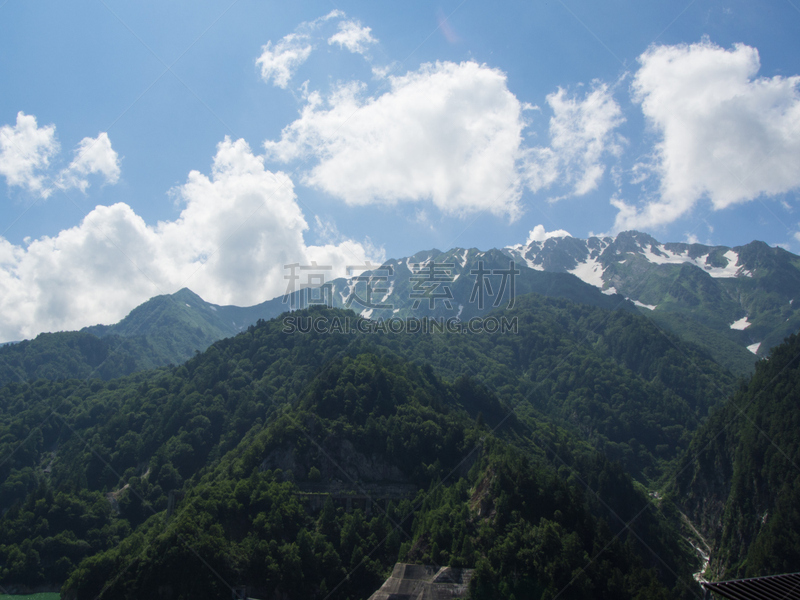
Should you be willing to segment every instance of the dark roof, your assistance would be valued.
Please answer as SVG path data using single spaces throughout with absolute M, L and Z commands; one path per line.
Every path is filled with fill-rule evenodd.
M 733 580 L 713 583 L 709 582 L 702 582 L 703 587 L 723 597 L 733 600 L 800 600 L 800 573 L 787 574 L 746 579 Z

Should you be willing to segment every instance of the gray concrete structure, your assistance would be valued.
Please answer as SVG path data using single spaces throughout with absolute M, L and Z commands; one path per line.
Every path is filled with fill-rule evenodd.
M 381 587 L 368 600 L 450 600 L 468 598 L 469 584 L 474 569 L 462 569 L 447 567 L 439 567 L 428 565 L 416 565 L 397 563 L 394 567 L 392 574 Z

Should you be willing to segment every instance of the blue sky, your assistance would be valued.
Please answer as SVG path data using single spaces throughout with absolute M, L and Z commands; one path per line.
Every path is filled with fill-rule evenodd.
M 76 3 L 0 1 L 0 293 L 2 341 L 116 320 L 147 298 L 187 287 L 216 303 L 253 304 L 283 293 L 287 263 L 349 265 L 455 246 L 486 249 L 525 242 L 536 225 L 580 237 L 638 228 L 663 241 L 688 241 L 733 246 L 759 239 L 800 253 L 797 191 L 800 186 L 800 11 L 795 1 L 646 3 L 614 1 L 386 3 L 154 2 L 85 1 Z

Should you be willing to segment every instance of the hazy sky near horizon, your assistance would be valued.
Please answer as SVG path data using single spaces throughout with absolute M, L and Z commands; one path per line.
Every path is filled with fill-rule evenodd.
M 250 305 L 284 293 L 287 263 L 332 265 L 337 277 L 349 266 L 438 247 L 502 247 L 559 229 L 580 238 L 638 228 L 661 240 L 736 246 L 758 239 L 800 254 L 800 2 L 690 1 L 670 3 L 564 1 L 403 3 L 216 1 L 199 2 L 44 1 L 0 0 L 0 333 L 0 341 L 117 320 L 146 299 L 187 286 L 211 302 Z

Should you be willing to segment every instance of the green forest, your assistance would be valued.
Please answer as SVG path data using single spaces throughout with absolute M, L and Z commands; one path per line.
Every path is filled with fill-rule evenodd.
M 789 360 L 798 341 L 793 338 L 759 365 L 752 381 L 737 380 L 700 348 L 679 341 L 632 311 L 616 311 L 529 294 L 503 315 L 520 323 L 518 333 L 434 334 L 286 333 L 281 318 L 259 322 L 237 336 L 222 340 L 183 363 L 106 379 L 56 364 L 63 377 L 21 376 L 0 388 L 0 583 L 4 589 L 60 588 L 64 598 L 228 598 L 238 585 L 256 597 L 365 599 L 377 589 L 398 561 L 475 568 L 470 590 L 472 598 L 692 598 L 701 594 L 692 574 L 701 568 L 681 514 L 702 525 L 701 468 L 709 447 L 730 450 L 731 498 L 723 514 L 730 531 L 713 544 L 729 572 L 755 573 L 777 554 L 791 562 L 800 545 L 785 528 L 797 515 L 787 491 L 796 495 L 800 480 L 775 486 L 788 469 L 767 446 L 752 454 L 759 435 L 732 429 L 713 446 L 703 444 L 752 388 L 751 418 L 760 424 L 772 402 L 763 391 L 773 367 L 786 381 L 776 395 L 797 384 L 796 371 L 775 366 Z M 764 508 L 780 516 L 754 527 L 748 468 L 763 474 Z M 770 421 L 790 438 L 797 429 L 797 394 Z M 358 318 L 349 311 L 315 308 L 293 313 L 298 318 Z
M 768 359 L 758 363 L 754 376 L 747 382 L 742 382 L 734 396 L 706 421 L 691 442 L 690 450 L 676 468 L 674 493 L 693 520 L 712 533 L 711 542 L 716 549 L 711 565 L 712 572 L 720 579 L 758 576 L 764 574 L 795 572 L 800 564 L 800 426 L 800 336 L 793 335 L 780 346 L 773 349 Z

